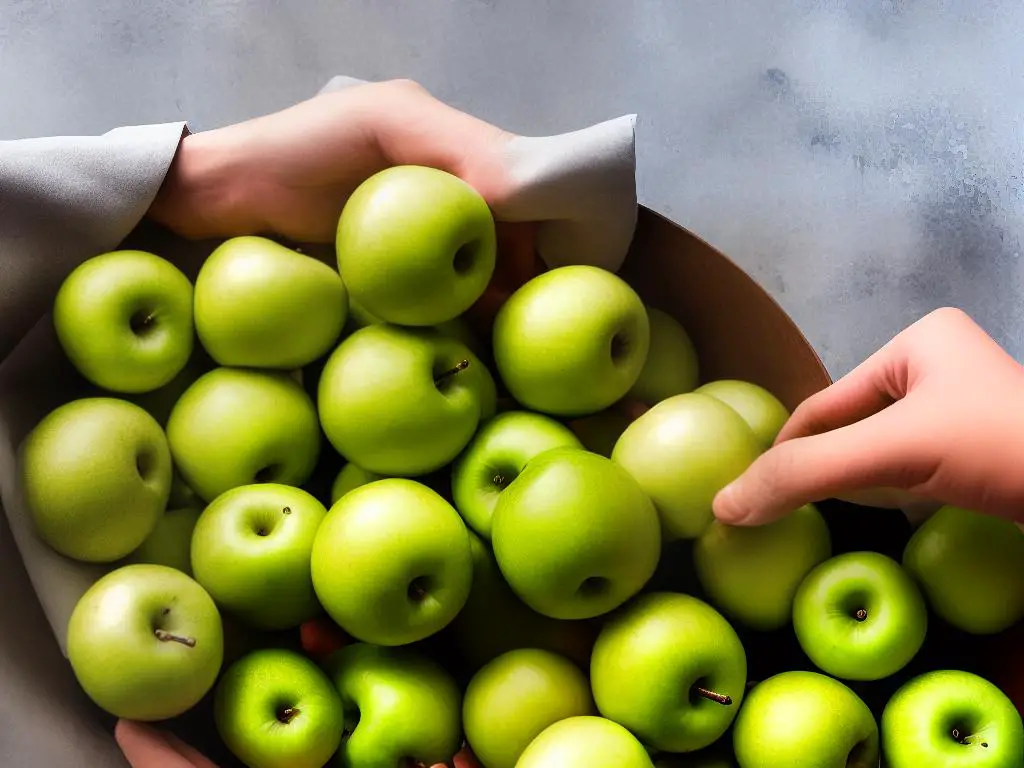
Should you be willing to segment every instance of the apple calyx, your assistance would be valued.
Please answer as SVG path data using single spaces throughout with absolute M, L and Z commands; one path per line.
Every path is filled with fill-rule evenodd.
M 300 712 L 299 708 L 291 707 L 284 707 L 277 712 L 276 715 L 277 720 L 283 724 L 289 724 Z
M 408 597 L 415 602 L 419 602 L 426 598 L 428 593 L 426 577 L 416 577 L 409 584 L 407 590 Z
M 435 386 L 438 386 L 451 377 L 464 370 L 469 367 L 470 363 L 469 359 L 463 359 L 452 368 L 442 373 L 434 378 L 434 382 Z
M 196 646 L 196 638 L 177 635 L 162 629 L 155 629 L 154 634 L 157 639 L 163 642 L 176 642 L 191 648 Z
M 290 507 L 289 506 L 285 506 L 282 510 L 283 515 L 290 515 L 292 511 Z
M 959 728 L 953 728 L 951 734 L 953 740 L 962 745 L 971 745 L 975 743 L 974 738 L 961 732 Z M 988 742 L 981 742 L 980 746 L 984 748 L 988 747 Z
M 730 696 L 718 693 L 699 686 L 694 686 L 693 691 L 698 695 L 704 698 L 724 706 L 730 706 L 732 703 L 732 699 Z
M 146 334 L 152 327 L 156 319 L 155 314 L 151 312 L 140 311 L 132 315 L 129 321 L 130 328 L 135 335 L 141 336 Z
M 866 620 L 868 615 L 866 609 L 859 609 L 855 612 L 854 617 L 858 622 L 862 622 Z

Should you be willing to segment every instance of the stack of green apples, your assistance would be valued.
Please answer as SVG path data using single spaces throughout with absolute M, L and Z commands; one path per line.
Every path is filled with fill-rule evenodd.
M 362 183 L 340 212 L 334 258 L 322 260 L 258 234 L 220 242 L 192 279 L 156 253 L 126 250 L 96 255 L 65 278 L 52 314 L 60 345 L 91 390 L 45 415 L 20 448 L 21 483 L 39 537 L 68 558 L 106 565 L 107 571 L 80 599 L 67 626 L 68 659 L 83 690 L 99 707 L 118 717 L 147 721 L 173 719 L 207 702 L 224 747 L 249 768 L 395 768 L 436 764 L 493 768 L 634 768 L 737 765 L 741 768 L 868 768 L 884 757 L 891 768 L 1024 766 L 1024 729 L 1015 706 L 997 684 L 967 669 L 921 664 L 930 626 L 938 620 L 975 636 L 1004 633 L 1024 618 L 1024 534 L 1010 522 L 947 507 L 912 534 L 899 561 L 879 550 L 840 551 L 824 514 L 812 504 L 762 527 L 729 527 L 713 519 L 712 498 L 771 445 L 790 413 L 772 393 L 748 380 L 703 381 L 694 342 L 672 314 L 649 305 L 613 272 L 579 264 L 542 271 L 514 289 L 490 323 L 470 319 L 496 272 L 496 232 L 490 209 L 469 184 L 438 170 L 409 166 L 387 169 Z M 750 680 L 763 645 L 780 632 L 793 634 L 800 659 Z M 879 713 L 855 690 L 865 683 L 898 680 Z M 681 588 L 670 575 L 688 568 L 695 577 Z

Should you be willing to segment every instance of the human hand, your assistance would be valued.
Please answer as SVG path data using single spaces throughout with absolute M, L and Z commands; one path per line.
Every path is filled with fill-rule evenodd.
M 932 500 L 1024 522 L 1024 369 L 962 311 L 947 308 L 934 311 L 905 330 L 841 380 L 801 403 L 780 433 L 773 447 L 756 460 L 740 478 L 719 493 L 714 502 L 715 517 L 731 525 L 754 525 L 772 521 L 806 503 L 836 497 L 859 501 L 886 498 L 885 507 Z

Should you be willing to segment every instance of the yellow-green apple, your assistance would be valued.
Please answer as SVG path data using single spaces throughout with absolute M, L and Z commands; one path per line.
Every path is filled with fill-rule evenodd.
M 433 168 L 405 165 L 379 171 L 359 185 L 345 204 L 337 226 L 336 247 L 339 269 L 349 291 L 360 305 L 386 322 L 411 326 L 435 325 L 463 314 L 482 294 L 494 271 L 496 259 L 495 223 L 487 203 L 475 189 L 455 175 Z
M 473 567 L 471 590 L 465 605 L 446 630 L 461 666 L 471 673 L 503 653 L 520 648 L 536 648 L 550 651 L 569 658 L 582 667 L 587 666 L 596 632 L 593 622 L 556 620 L 532 610 L 518 598 L 505 581 L 487 544 L 470 530 L 470 545 Z
M 194 303 L 195 329 L 202 346 L 219 365 L 292 370 L 308 364 L 327 353 L 337 341 L 345 322 L 348 306 L 347 291 L 338 273 L 326 264 L 265 237 L 247 235 L 230 238 L 216 247 L 203 264 L 196 278 Z
M 705 394 L 686 393 L 668 398 L 655 405 L 629 425 L 618 440 L 611 458 L 632 475 L 657 507 L 666 539 L 694 538 L 700 535 L 713 520 L 712 504 L 716 494 L 745 471 L 762 452 L 757 438 L 742 417 L 729 406 Z
M 332 505 L 348 492 L 358 487 L 383 478 L 375 473 L 366 470 L 348 461 L 340 470 L 332 483 L 330 500 Z
M 591 715 L 585 715 L 562 719 L 546 728 L 526 747 L 515 768 L 654 768 L 648 752 L 636 737 L 625 728 L 613 721 Z
M 163 565 L 131 564 L 115 569 L 97 580 L 77 602 L 68 624 L 66 652 L 79 685 L 98 706 L 116 717 L 142 721 L 164 720 L 182 714 L 197 704 L 211 690 L 222 665 L 224 646 L 223 627 L 214 601 L 198 583 L 178 570 Z
M 988 680 L 972 673 L 956 670 L 934 670 L 917 676 L 903 684 L 886 703 L 881 719 L 882 751 L 887 768 L 921 768 L 933 766 L 947 768 L 1016 768 L 1024 764 L 1024 725 L 1014 705 L 1002 691 Z
M 315 407 L 311 399 L 294 379 L 282 372 L 219 367 L 200 377 L 180 398 L 172 411 L 167 428 L 167 436 L 175 464 L 187 485 L 208 503 L 230 488 L 256 483 L 276 483 L 298 486 L 307 480 L 315 467 L 320 451 L 320 430 Z
M 463 703 L 463 722 L 466 738 L 476 757 L 488 768 L 514 768 L 524 749 L 549 725 L 569 717 L 596 714 L 587 678 L 579 668 L 565 657 L 541 649 L 523 648 L 508 652 L 492 660 L 474 675 L 467 686 Z
M 158 423 L 145 410 L 127 401 L 106 397 L 75 399 L 56 408 L 39 421 L 19 447 L 20 473 L 24 497 L 39 536 L 55 550 L 70 558 L 90 562 L 112 562 L 126 556 L 144 542 L 163 512 L 169 495 L 172 467 L 167 440 Z
M 167 504 L 168 509 L 196 508 L 201 510 L 205 506 L 205 502 L 201 499 L 195 491 L 186 484 L 178 471 L 175 468 L 172 472 L 169 497 Z
M 165 428 L 173 407 L 179 398 L 195 380 L 216 366 L 200 345 L 196 345 L 191 356 L 185 366 L 166 384 L 156 389 L 142 393 L 123 395 L 124 398 L 142 407 L 154 417 L 161 426 Z
M 85 378 L 101 388 L 117 393 L 140 393 L 156 389 L 168 383 L 186 365 L 194 346 L 193 313 L 193 286 L 186 276 L 172 263 L 152 253 L 136 250 L 119 250 L 92 257 L 75 268 L 62 282 L 53 305 L 53 322 L 59 342 L 70 361 Z
M 326 515 L 325 507 L 314 497 L 301 488 L 271 483 L 238 486 L 220 495 L 205 508 L 196 525 L 191 542 L 191 560 L 195 579 L 206 589 L 222 609 L 261 629 L 283 629 L 297 626 L 321 611 L 311 582 L 311 555 L 315 536 Z
M 311 563 L 313 584 L 318 598 L 329 615 L 350 635 L 360 640 L 381 645 L 400 645 L 423 640 L 449 624 L 466 602 L 471 587 L 472 563 L 468 530 L 455 509 L 436 492 L 415 481 L 398 477 L 372 482 L 347 493 L 331 509 L 318 531 L 313 546 Z
M 914 532 L 903 553 L 902 563 L 921 586 L 933 610 L 947 622 L 964 631 L 975 634 L 993 634 L 1003 631 L 1024 618 L 1024 532 L 1009 520 L 953 506 L 945 506 L 937 511 Z
M 461 693 L 453 678 L 435 662 L 411 648 L 384 647 L 355 642 L 330 656 L 327 662 L 330 675 L 342 698 L 345 734 L 337 758 L 338 765 L 347 768 L 373 768 L 404 765 L 403 760 L 413 764 L 431 766 L 451 760 L 461 747 Z
M 755 630 L 768 631 L 779 629 L 791 621 L 794 597 L 802 580 L 816 566 L 832 556 L 831 539 L 827 525 L 815 505 L 808 504 L 773 522 L 758 526 L 731 526 L 716 520 L 693 542 L 693 560 L 698 579 L 709 600 L 731 620 L 739 622 Z
M 878 552 L 864 551 L 840 554 L 817 565 L 800 584 L 794 597 L 792 620 L 795 633 L 802 650 L 818 668 L 835 677 L 850 680 L 879 680 L 890 676 L 906 666 L 922 647 L 927 632 L 928 616 L 924 598 L 911 576 L 894 560 Z
M 469 526 L 484 539 L 490 538 L 493 511 L 501 494 L 519 475 L 528 462 L 545 451 L 555 448 L 582 448 L 580 441 L 565 425 L 547 416 L 527 411 L 507 411 L 497 415 L 481 426 L 471 442 L 455 462 L 452 469 L 452 489 L 455 506 Z
M 699 384 L 699 362 L 695 347 L 689 335 L 680 323 L 671 314 L 647 305 L 650 333 L 649 349 L 645 363 L 637 380 L 629 392 L 630 396 L 650 406 L 672 396 L 693 391 Z
M 816 672 L 804 671 L 786 671 L 759 682 L 748 691 L 746 700 L 734 723 L 732 737 L 736 759 L 741 768 L 877 768 L 879 763 L 879 735 L 877 723 L 869 708 L 855 692 L 838 680 Z
M 763 387 L 748 381 L 729 379 L 723 379 L 710 382 L 698 387 L 695 391 L 718 399 L 733 408 L 748 424 L 761 444 L 763 450 L 770 448 L 790 415 L 783 403 L 772 393 Z
M 341 699 L 331 680 L 313 661 L 291 650 L 279 648 L 253 650 L 229 666 L 217 685 L 214 701 L 214 718 L 217 732 L 230 751 L 249 768 L 322 768 L 337 750 L 343 734 L 343 719 Z
M 130 553 L 126 559 L 127 563 L 143 563 L 163 565 L 174 568 L 192 577 L 191 558 L 191 544 L 193 531 L 202 509 L 185 507 L 178 509 L 169 509 L 160 516 L 154 528 L 140 546 Z
M 635 383 L 648 356 L 649 322 L 644 305 L 633 289 L 620 277 L 604 269 L 586 265 L 571 265 L 550 270 L 528 281 L 503 304 L 495 320 L 492 336 L 493 351 L 498 373 L 513 397 L 527 409 L 560 416 L 580 416 L 601 411 L 624 396 Z
M 588 451 L 611 458 L 615 443 L 633 420 L 630 416 L 621 409 L 616 407 L 612 407 L 596 413 L 570 420 L 567 424 Z
M 420 476 L 450 463 L 469 442 L 481 421 L 495 414 L 496 385 L 485 365 L 463 344 L 432 329 L 414 329 L 382 324 L 368 326 L 347 337 L 328 358 L 318 385 L 318 409 L 325 434 L 340 454 L 368 471 L 385 476 Z
M 710 605 L 690 595 L 654 591 L 637 597 L 607 621 L 596 639 L 590 663 L 590 678 L 595 701 L 601 715 L 626 727 L 649 747 L 670 752 L 692 752 L 714 744 L 728 729 L 741 707 L 747 680 L 747 661 L 744 647 L 730 623 Z
M 533 459 L 514 482 L 501 495 L 492 518 L 492 546 L 501 572 L 515 593 L 535 611 L 557 619 L 586 619 L 610 612 L 640 591 L 655 572 L 661 549 L 661 535 L 655 506 L 627 472 L 603 456 L 573 448 L 554 448 Z

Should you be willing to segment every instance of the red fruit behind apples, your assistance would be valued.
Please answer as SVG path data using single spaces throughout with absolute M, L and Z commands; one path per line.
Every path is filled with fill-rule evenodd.
M 1016 706 L 1019 713 L 1024 717 L 1024 622 L 1018 622 L 1015 626 L 1004 632 L 997 639 L 993 655 L 999 665 L 993 673 L 992 681 L 1006 693 Z
M 325 661 L 331 654 L 345 646 L 350 640 L 343 630 L 327 618 L 319 617 L 304 622 L 300 627 L 300 642 L 304 653 L 318 663 Z

